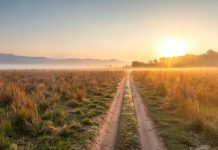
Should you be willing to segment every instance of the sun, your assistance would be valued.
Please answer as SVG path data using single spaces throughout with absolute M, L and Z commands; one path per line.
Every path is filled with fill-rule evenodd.
M 184 55 L 187 51 L 187 47 L 186 43 L 180 40 L 175 39 L 172 39 L 168 40 L 162 43 L 160 47 L 160 55 L 164 57 L 168 57 L 179 56 Z

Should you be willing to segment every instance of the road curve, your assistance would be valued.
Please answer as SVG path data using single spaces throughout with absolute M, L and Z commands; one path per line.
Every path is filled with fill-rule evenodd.
M 133 80 L 131 76 L 130 77 L 130 83 L 132 94 L 132 96 L 136 112 L 136 116 L 138 128 L 138 133 L 139 131 L 141 149 L 144 150 L 166 150 L 166 149 L 160 137 L 158 136 L 154 126 L 153 122 L 150 118 L 148 114 L 148 110 L 146 106 L 144 105 L 143 101 L 138 92 Z
M 119 125 L 120 116 L 122 108 L 123 101 L 124 91 L 125 86 L 127 77 L 124 77 L 119 86 L 116 94 L 111 105 L 104 122 L 98 133 L 94 143 L 92 144 L 91 149 L 92 150 L 114 150 L 116 146 L 117 141 L 117 137 Z

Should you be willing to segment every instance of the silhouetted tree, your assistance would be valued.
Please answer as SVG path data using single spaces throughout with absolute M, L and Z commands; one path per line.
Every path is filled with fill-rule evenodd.
M 218 52 L 214 51 L 216 50 L 211 49 L 207 51 L 206 54 L 209 55 L 218 55 Z

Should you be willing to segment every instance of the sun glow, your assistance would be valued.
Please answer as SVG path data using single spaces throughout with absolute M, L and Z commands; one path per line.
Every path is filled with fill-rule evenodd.
M 160 47 L 160 55 L 164 57 L 168 57 L 179 56 L 184 55 L 187 51 L 187 47 L 186 43 L 176 39 L 171 39 L 169 40 L 168 40 L 162 43 Z

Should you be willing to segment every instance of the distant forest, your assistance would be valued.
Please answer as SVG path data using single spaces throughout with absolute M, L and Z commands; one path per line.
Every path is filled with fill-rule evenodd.
M 189 54 L 183 56 L 173 57 L 166 57 L 160 58 L 158 61 L 157 59 L 151 60 L 147 62 L 143 62 L 135 61 L 132 62 L 132 67 L 218 67 L 218 52 L 214 50 L 210 49 L 205 53 L 201 55 L 197 55 Z

